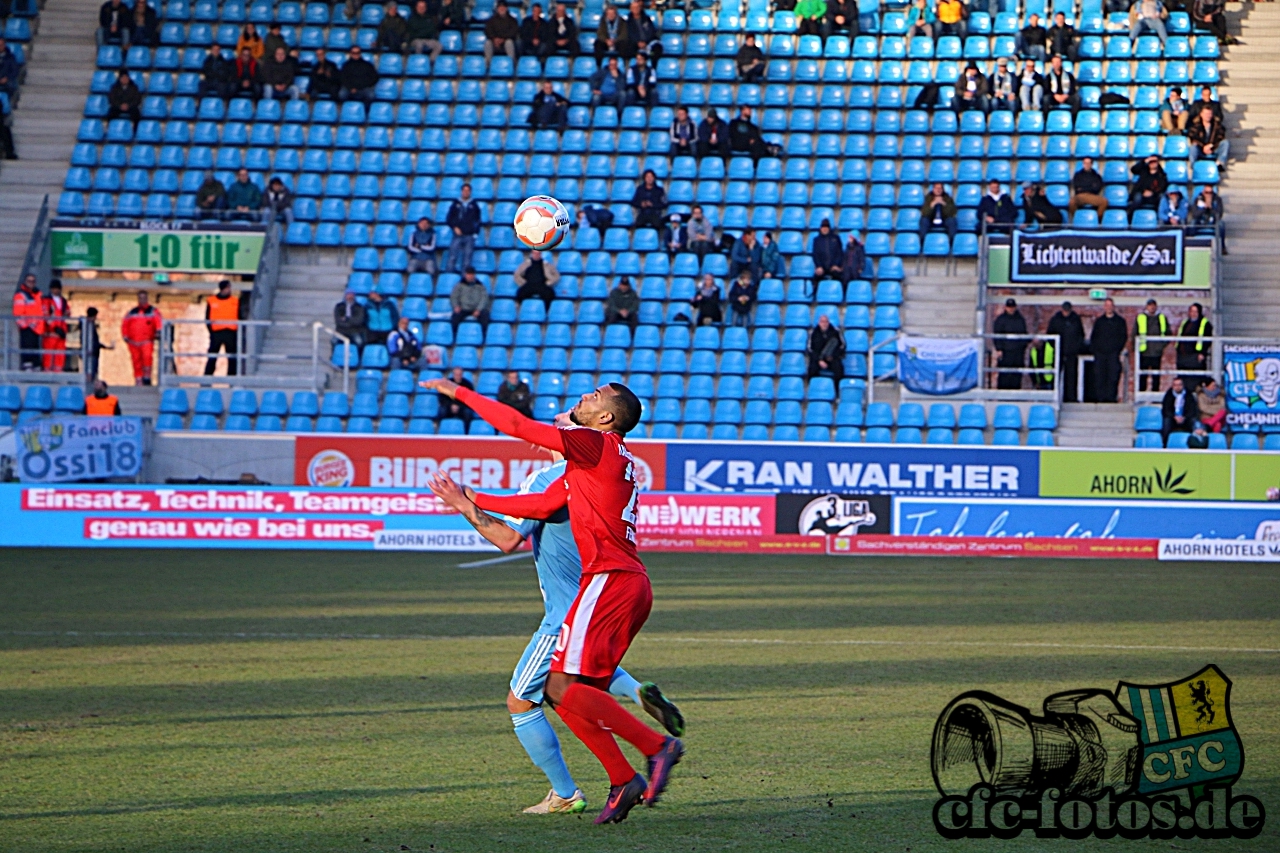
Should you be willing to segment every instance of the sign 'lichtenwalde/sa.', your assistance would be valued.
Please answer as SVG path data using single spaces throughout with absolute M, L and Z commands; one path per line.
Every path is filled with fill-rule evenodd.
M 1030 233 L 1015 230 L 1013 234 L 1010 276 L 1012 282 L 1079 282 L 1164 284 L 1182 282 L 1184 254 L 1183 233 L 1179 230 L 1148 232 L 1055 231 Z

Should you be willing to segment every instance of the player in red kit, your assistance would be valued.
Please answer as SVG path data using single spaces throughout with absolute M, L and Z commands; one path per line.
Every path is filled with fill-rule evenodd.
M 529 419 L 511 408 L 441 378 L 421 384 L 465 404 L 499 431 L 564 455 L 567 463 L 562 489 L 553 483 L 543 494 L 505 496 L 475 495 L 478 507 L 524 518 L 546 518 L 567 504 L 571 527 L 583 564 L 580 590 L 563 623 L 544 693 L 566 725 L 599 759 L 609 775 L 612 790 L 596 823 L 620 822 L 641 799 L 653 806 L 666 786 L 670 772 L 684 752 L 679 739 L 658 734 L 618 704 L 607 691 L 609 679 L 650 613 L 653 593 L 634 541 L 638 491 L 634 478 L 634 460 L 624 443 L 624 435 L 637 425 L 641 412 L 640 402 L 624 384 L 609 383 L 582 397 L 569 415 L 575 426 L 562 428 Z M 620 736 L 649 758 L 649 782 L 632 768 L 613 737 Z

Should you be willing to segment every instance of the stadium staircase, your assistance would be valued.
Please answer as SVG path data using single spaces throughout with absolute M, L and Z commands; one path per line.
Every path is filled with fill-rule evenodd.
M 13 132 L 19 160 L 5 162 L 0 170 L 0 268 L 14 281 L 22 267 L 43 198 L 48 195 L 52 214 L 61 190 L 94 69 L 96 49 L 94 41 L 98 4 L 81 0 L 51 0 L 41 12 L 38 31 L 27 47 L 27 75 L 21 91 L 21 100 L 14 114 Z
M 931 258 L 927 267 L 921 266 L 921 274 L 911 274 L 912 266 L 908 265 L 908 274 L 904 281 L 904 295 L 903 312 L 905 331 L 911 334 L 926 335 L 972 335 L 975 330 L 975 311 L 977 291 L 977 277 L 976 262 L 972 259 L 954 258 L 955 268 L 948 275 L 944 258 Z
M 1056 436 L 1058 445 L 1064 447 L 1093 448 L 1111 447 L 1124 448 L 1132 447 L 1134 438 L 1134 415 L 1131 407 L 1112 404 L 1082 403 L 1068 403 L 1062 405 L 1059 415 L 1059 424 Z
M 1280 6 L 1273 3 L 1248 3 L 1239 14 L 1230 15 L 1242 44 L 1228 48 L 1229 62 L 1224 64 L 1223 98 L 1233 158 L 1221 188 L 1228 209 L 1226 218 L 1230 255 L 1224 258 L 1221 302 L 1224 315 L 1219 332 L 1239 336 L 1257 335 L 1274 338 L 1280 328 L 1280 270 L 1276 265 L 1275 236 L 1280 229 L 1280 212 L 1274 200 L 1280 188 L 1280 94 L 1275 82 L 1280 78 Z
M 350 271 L 349 254 L 339 250 L 311 250 L 294 248 L 288 252 L 283 262 L 273 304 L 272 319 L 276 321 L 310 323 L 318 320 L 331 328 L 333 321 L 332 308 L 342 297 Z M 264 346 L 264 354 L 270 356 L 288 356 L 295 359 L 304 359 L 312 354 L 312 331 L 300 326 L 275 326 L 267 335 Z M 323 349 L 322 358 L 328 358 L 327 336 L 322 336 Z

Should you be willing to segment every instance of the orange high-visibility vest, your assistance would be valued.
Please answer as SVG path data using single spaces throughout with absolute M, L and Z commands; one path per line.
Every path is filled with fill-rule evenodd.
M 139 307 L 132 308 L 122 321 L 122 334 L 127 343 L 137 344 L 149 342 L 157 336 L 162 324 L 162 318 L 159 311 L 149 305 L 145 311 Z
M 92 395 L 86 398 L 85 403 L 86 414 L 90 416 L 114 416 L 118 405 L 118 398 L 114 395 L 109 394 L 104 398 L 98 398 Z
M 19 328 L 32 330 L 39 334 L 44 332 L 42 298 L 38 292 L 32 293 L 23 288 L 19 288 L 13 295 L 13 313 Z
M 239 310 L 239 297 L 235 295 L 222 299 L 215 295 L 207 296 L 208 316 L 211 331 L 229 330 L 238 328 Z
M 49 295 L 42 298 L 42 310 L 45 325 L 44 334 L 49 335 L 60 333 L 65 337 L 68 327 L 66 318 L 71 314 L 69 304 L 63 296 L 56 297 Z

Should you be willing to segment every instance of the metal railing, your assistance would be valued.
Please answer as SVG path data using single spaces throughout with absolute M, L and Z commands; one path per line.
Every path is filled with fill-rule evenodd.
M 947 395 L 915 394 L 900 384 L 900 399 L 928 400 L 957 399 L 967 401 L 1021 402 L 1046 403 L 1057 409 L 1061 406 L 1061 348 L 1059 335 L 1006 334 L 956 335 L 910 335 L 900 332 L 897 337 L 873 345 L 869 351 L 867 402 L 873 402 L 876 381 L 896 380 L 898 375 L 896 365 L 894 371 L 876 375 L 874 365 L 876 353 L 890 349 L 896 353 L 899 340 L 904 337 L 922 337 L 952 340 L 982 339 L 983 344 L 978 386 L 968 391 Z M 993 359 L 995 348 L 989 344 L 997 340 L 1021 341 L 1028 350 L 1038 342 L 1045 341 L 1053 345 L 1053 365 L 1039 366 L 1001 367 Z M 1000 375 L 1032 376 L 1032 388 L 1002 389 L 995 387 Z M 1052 372 L 1051 388 L 1037 388 L 1033 377 Z
M 52 219 L 49 214 L 49 196 L 45 195 L 41 205 L 28 247 L 21 273 L 18 278 L 19 283 L 25 279 L 27 275 L 35 275 L 38 285 L 42 291 L 46 289 L 51 276 L 49 244 L 49 235 Z
M 228 355 L 224 352 L 212 353 L 187 341 L 191 336 L 185 331 L 208 325 L 207 320 L 165 319 L 162 324 L 158 355 L 159 383 L 162 387 L 187 386 L 222 386 L 256 388 L 305 388 L 320 392 L 329 385 L 329 359 L 323 355 L 330 340 L 322 340 L 321 331 L 329 332 L 331 341 L 349 344 L 349 339 L 329 329 L 319 322 L 254 320 L 236 320 L 236 354 Z M 274 329 L 281 331 L 288 329 L 309 331 L 311 339 L 310 353 L 266 353 L 261 350 L 266 333 Z M 345 364 L 341 370 L 344 391 L 350 391 L 350 370 L 359 365 Z M 228 359 L 228 371 L 224 374 L 210 373 L 210 366 L 216 367 L 218 360 Z M 236 367 L 236 375 L 229 375 L 232 362 Z
M 86 380 L 85 371 L 88 353 L 85 347 L 86 337 L 83 333 L 85 318 L 67 318 L 68 331 L 67 346 L 65 350 L 45 350 L 42 337 L 34 347 L 23 347 L 16 316 L 10 314 L 0 314 L 0 381 L 67 385 L 84 384 Z M 65 359 L 63 369 L 56 371 L 43 369 L 46 354 L 62 355 Z
M 1275 346 L 1276 339 L 1218 336 L 1209 337 L 1179 336 L 1148 336 L 1137 336 L 1133 343 L 1128 364 L 1132 369 L 1127 387 L 1131 393 L 1131 400 L 1134 406 L 1160 402 L 1173 376 L 1210 376 L 1222 383 L 1223 365 L 1222 344 L 1253 344 Z M 1199 343 L 1206 347 L 1206 359 L 1203 367 L 1143 369 L 1140 365 L 1140 354 L 1139 349 L 1144 341 L 1148 344 L 1148 352 L 1154 343 L 1163 356 L 1165 349 L 1172 343 L 1176 349 L 1179 343 Z M 1161 379 L 1161 389 L 1157 391 L 1139 390 L 1140 378 L 1146 378 L 1145 384 L 1150 385 L 1153 379 Z
M 249 319 L 255 321 L 267 321 L 271 319 L 281 266 L 281 239 L 282 231 L 278 224 L 272 223 L 267 226 L 264 236 L 262 252 L 257 270 L 255 274 L 250 304 Z M 252 326 L 249 330 L 248 339 L 253 355 L 249 366 L 251 370 L 256 370 L 258 353 L 262 352 L 268 327 Z

